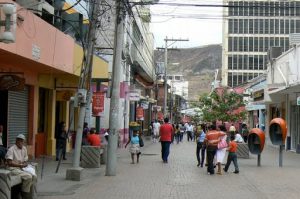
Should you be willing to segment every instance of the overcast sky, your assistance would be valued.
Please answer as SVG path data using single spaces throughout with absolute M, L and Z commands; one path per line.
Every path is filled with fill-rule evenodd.
M 222 8 L 218 8 L 189 6 L 185 7 L 181 5 L 179 6 L 173 6 L 161 5 L 157 5 L 151 6 L 152 21 L 151 26 L 151 31 L 153 32 L 155 40 L 155 47 L 164 47 L 164 41 L 165 37 L 177 39 L 179 38 L 184 39 L 189 39 L 189 42 L 177 42 L 173 44 L 173 47 L 183 48 L 201 46 L 211 44 L 218 44 L 222 43 Z M 222 0 L 160 0 L 159 3 L 168 3 L 172 4 L 176 3 L 185 4 L 195 4 L 200 5 L 207 4 L 211 5 L 222 4 Z

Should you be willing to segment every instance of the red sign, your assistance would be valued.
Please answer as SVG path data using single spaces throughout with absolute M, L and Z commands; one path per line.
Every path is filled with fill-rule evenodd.
M 93 94 L 92 111 L 93 116 L 100 116 L 100 113 L 104 111 L 104 93 L 102 92 L 94 92 Z
M 164 119 L 164 116 L 162 112 L 158 112 L 157 115 L 157 119 L 161 121 Z
M 136 110 L 136 119 L 139 120 L 144 120 L 144 109 L 141 107 L 137 107 Z

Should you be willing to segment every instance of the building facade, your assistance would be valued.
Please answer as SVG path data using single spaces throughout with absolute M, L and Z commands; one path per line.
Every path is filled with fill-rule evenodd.
M 243 0 L 224 0 L 225 9 L 224 10 L 223 31 L 223 46 L 222 85 L 226 85 L 232 87 L 236 86 L 254 78 L 265 72 L 267 68 L 268 59 L 267 57 L 269 48 L 275 46 L 281 46 L 284 52 L 289 49 L 289 33 L 300 33 L 300 1 L 296 0 L 279 1 L 277 0 L 255 0 L 251 1 Z

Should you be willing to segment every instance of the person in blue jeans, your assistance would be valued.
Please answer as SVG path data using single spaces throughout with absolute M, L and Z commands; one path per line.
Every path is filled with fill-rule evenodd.
M 203 129 L 203 126 L 201 126 L 200 133 L 198 137 L 196 138 L 197 140 L 197 142 L 196 155 L 198 163 L 197 165 L 199 168 L 200 164 L 202 168 L 203 166 L 204 161 L 205 159 L 205 148 L 206 150 L 204 142 L 206 134 L 205 133 Z M 201 151 L 201 162 L 200 159 L 200 149 Z
M 170 123 L 169 125 L 169 119 L 167 118 L 164 119 L 164 124 L 160 126 L 160 138 L 162 150 L 162 157 L 163 163 L 168 163 L 169 150 L 172 138 L 174 132 L 173 127 Z

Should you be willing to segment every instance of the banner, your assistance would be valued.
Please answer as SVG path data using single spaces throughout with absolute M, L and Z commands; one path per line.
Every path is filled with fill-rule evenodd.
M 134 90 L 130 90 L 128 93 L 129 102 L 130 101 L 139 101 L 140 99 L 140 90 L 136 90 L 138 89 Z
M 100 116 L 100 113 L 104 111 L 104 93 L 102 92 L 95 92 L 93 93 L 92 104 L 92 112 L 93 116 Z
M 138 120 L 142 120 L 143 122 L 144 118 L 144 111 L 143 107 L 137 107 L 136 110 L 136 119 Z
M 141 100 L 141 105 L 143 108 L 144 109 L 148 109 L 149 107 L 149 102 L 146 100 Z

